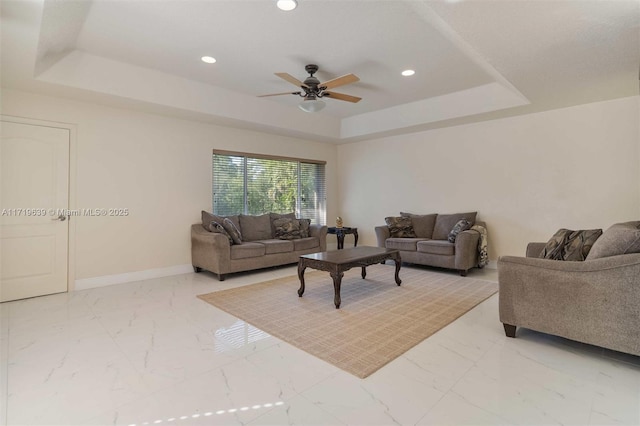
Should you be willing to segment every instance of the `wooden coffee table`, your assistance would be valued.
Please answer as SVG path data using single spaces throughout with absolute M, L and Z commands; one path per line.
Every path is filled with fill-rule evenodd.
M 335 294 L 334 297 L 334 303 L 337 310 L 340 306 L 341 302 L 340 293 L 341 281 L 345 271 L 355 267 L 362 267 L 362 276 L 363 280 L 366 276 L 366 266 L 374 264 L 381 263 L 387 259 L 391 259 L 395 261 L 395 281 L 399 287 L 401 283 L 399 276 L 399 272 L 401 267 L 401 258 L 398 250 L 375 247 L 355 247 L 346 249 L 316 253 L 300 256 L 298 267 L 298 274 L 301 285 L 298 291 L 299 298 L 302 296 L 305 290 L 304 271 L 308 267 L 315 269 L 329 272 L 333 280 Z

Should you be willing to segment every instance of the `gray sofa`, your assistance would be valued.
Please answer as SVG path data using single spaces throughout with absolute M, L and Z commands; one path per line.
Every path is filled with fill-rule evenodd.
M 401 216 L 411 218 L 416 237 L 392 237 L 389 226 L 387 225 L 375 227 L 378 246 L 399 250 L 403 262 L 458 270 L 461 276 L 466 276 L 469 269 L 477 267 L 479 262 L 478 249 L 480 234 L 473 230 L 460 231 L 453 244 L 447 240 L 449 233 L 458 221 L 462 219 L 468 220 L 473 224 L 480 225 L 486 228 L 486 224 L 481 221 L 476 221 L 476 212 L 469 213 L 447 214 L 435 214 L 421 215 L 401 212 Z
M 193 224 L 191 228 L 191 245 L 192 263 L 195 272 L 206 270 L 217 274 L 220 281 L 225 279 L 226 274 L 288 264 L 296 263 L 300 255 L 318 252 L 326 251 L 326 243 L 327 227 L 319 225 L 309 225 L 309 237 L 289 239 L 283 239 L 275 238 L 275 230 L 272 222 L 277 218 L 291 217 L 295 219 L 295 215 L 266 214 L 258 216 L 242 215 L 226 217 L 237 227 L 242 237 L 242 243 L 236 244 L 232 243 L 227 235 L 205 229 L 213 215 L 203 212 L 203 223 Z
M 508 337 L 515 337 L 517 327 L 522 327 L 618 351 L 640 356 L 640 254 L 634 251 L 640 251 L 640 221 L 613 225 L 598 238 L 584 261 L 567 261 L 551 260 L 538 257 L 545 247 L 545 243 L 529 243 L 525 257 L 503 256 L 498 260 L 499 282 L 499 316 Z

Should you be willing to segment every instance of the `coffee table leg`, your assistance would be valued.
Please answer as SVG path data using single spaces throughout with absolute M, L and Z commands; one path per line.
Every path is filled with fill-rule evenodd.
M 300 260 L 298 264 L 298 276 L 301 284 L 299 289 L 298 290 L 298 294 L 301 298 L 305 290 L 304 271 L 305 273 L 306 266 L 304 266 L 302 260 Z
M 331 272 L 330 274 L 333 279 L 334 285 L 334 289 L 335 293 L 334 298 L 334 303 L 336 307 L 336 309 L 339 309 L 341 302 L 340 292 L 341 286 L 341 281 L 344 274 L 340 271 L 336 271 L 338 272 Z
M 397 253 L 393 258 L 393 259 L 395 263 L 395 282 L 396 282 L 398 286 L 400 286 L 402 281 L 401 280 L 399 276 L 399 274 L 401 266 L 401 259 L 399 253 Z
M 362 272 L 361 270 L 362 279 L 365 279 L 366 275 L 366 266 L 362 266 Z

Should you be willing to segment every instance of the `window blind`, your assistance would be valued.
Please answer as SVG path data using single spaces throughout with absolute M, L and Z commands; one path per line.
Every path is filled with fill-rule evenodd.
M 248 154 L 214 151 L 212 164 L 213 184 L 213 214 L 224 216 L 242 214 L 258 215 L 270 212 L 279 213 L 295 212 L 297 217 L 311 219 L 311 223 L 324 225 L 326 221 L 325 164 L 321 162 L 280 157 L 260 156 Z

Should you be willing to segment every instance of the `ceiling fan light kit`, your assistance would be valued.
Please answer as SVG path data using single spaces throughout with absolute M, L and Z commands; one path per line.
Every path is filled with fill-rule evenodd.
M 297 95 L 305 98 L 298 107 L 305 112 L 316 112 L 325 107 L 325 102 L 319 98 L 327 97 L 347 102 L 356 103 L 360 101 L 360 97 L 334 92 L 327 90 L 337 87 L 359 81 L 359 78 L 353 74 L 347 74 L 337 78 L 321 83 L 314 75 L 318 70 L 318 66 L 314 64 L 305 65 L 305 70 L 310 74 L 303 82 L 299 80 L 287 73 L 275 73 L 275 75 L 294 85 L 300 87 L 302 91 L 279 93 L 258 96 L 262 97 L 276 96 L 288 94 Z
M 321 110 L 326 106 L 325 102 L 320 99 L 315 98 L 311 98 L 303 100 L 298 106 L 301 110 L 306 112 L 311 113 L 317 112 Z

